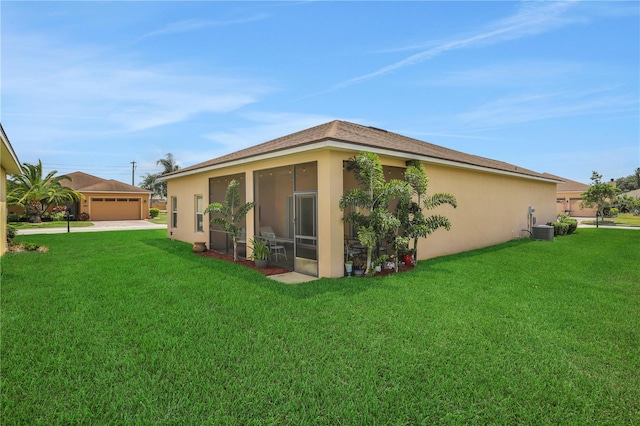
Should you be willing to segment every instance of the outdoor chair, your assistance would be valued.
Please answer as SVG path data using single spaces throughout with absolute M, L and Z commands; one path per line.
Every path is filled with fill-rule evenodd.
M 268 239 L 270 251 L 271 251 L 271 255 L 276 257 L 276 261 L 278 260 L 278 256 L 284 256 L 286 260 L 288 260 L 285 246 L 278 243 L 275 238 L 275 233 L 269 232 L 263 232 L 261 235 Z

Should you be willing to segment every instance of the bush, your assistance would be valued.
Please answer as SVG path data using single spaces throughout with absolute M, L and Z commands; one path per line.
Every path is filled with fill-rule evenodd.
M 568 224 L 567 236 L 568 235 L 572 234 L 576 231 L 578 223 L 578 221 L 576 219 L 566 218 L 560 223 L 564 223 Z
M 85 212 L 81 212 L 78 216 L 78 220 L 81 221 L 88 221 L 90 218 L 89 214 Z
M 159 215 L 160 209 L 156 208 L 150 208 L 149 211 L 149 215 L 151 218 L 155 218 Z
M 6 238 L 8 243 L 11 245 L 14 239 L 17 234 L 17 228 L 14 226 L 10 224 L 7 225 Z
M 553 226 L 554 230 L 554 236 L 559 236 L 566 235 L 568 231 L 569 227 L 569 223 L 559 222 L 550 222 L 546 225 Z
M 14 213 L 9 213 L 7 217 L 7 221 L 10 222 L 26 222 L 28 221 L 28 217 L 26 215 L 22 214 Z

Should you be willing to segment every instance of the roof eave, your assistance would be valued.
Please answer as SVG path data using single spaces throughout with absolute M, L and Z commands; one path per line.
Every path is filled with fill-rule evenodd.
M 418 160 L 426 163 L 437 164 L 460 168 L 534 180 L 552 183 L 560 183 L 560 181 L 542 176 L 535 176 L 527 174 L 470 164 L 462 162 L 417 154 L 403 151 L 379 148 L 371 145 L 351 143 L 333 139 L 324 139 L 295 147 L 228 161 L 191 170 L 179 171 L 166 176 L 160 177 L 159 180 L 166 181 L 177 178 L 216 170 L 235 166 L 252 162 L 256 162 L 283 156 L 290 155 L 317 149 L 333 148 L 348 151 L 361 151 L 365 148 L 370 151 L 380 155 L 395 157 L 399 157 L 411 160 Z

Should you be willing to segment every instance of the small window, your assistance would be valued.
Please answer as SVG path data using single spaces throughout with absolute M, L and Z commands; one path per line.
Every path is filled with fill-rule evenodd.
M 204 232 L 204 227 L 203 223 L 204 219 L 203 206 L 203 195 L 195 195 L 195 214 L 196 232 Z
M 171 220 L 171 224 L 172 228 L 177 228 L 177 218 L 178 214 L 177 207 L 177 197 L 173 196 L 171 198 L 171 209 L 172 213 Z
M 126 202 L 129 201 L 125 198 L 118 198 L 117 201 L 120 202 Z

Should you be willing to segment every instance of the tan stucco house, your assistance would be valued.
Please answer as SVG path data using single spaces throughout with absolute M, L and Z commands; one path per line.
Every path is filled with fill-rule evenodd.
M 284 255 L 272 259 L 277 263 L 287 263 L 293 270 L 320 277 L 341 277 L 344 273 L 345 237 L 353 237 L 353 231 L 342 222 L 343 213 L 338 206 L 341 195 L 355 185 L 353 176 L 345 170 L 345 161 L 362 150 L 378 153 L 388 178 L 402 178 L 408 160 L 420 160 L 425 166 L 430 179 L 429 193 L 447 192 L 457 196 L 458 209 L 444 206 L 432 212 L 447 215 L 453 225 L 451 231 L 440 230 L 420 241 L 418 252 L 420 260 L 496 244 L 527 235 L 530 223 L 529 206 L 534 207 L 537 223 L 545 223 L 556 219 L 556 180 L 517 166 L 456 151 L 376 128 L 342 121 L 333 121 L 185 168 L 164 177 L 168 184 L 168 236 L 186 242 L 204 241 L 211 249 L 227 252 L 231 251 L 231 243 L 224 232 L 209 223 L 202 213 L 209 202 L 223 202 L 228 182 L 232 179 L 239 180 L 243 203 L 255 200 L 256 206 L 246 217 L 244 238 L 247 242 L 254 236 L 272 232 L 278 245 L 284 246 Z
M 0 152 L 0 257 L 6 252 L 7 246 L 7 196 L 7 174 L 20 174 L 21 170 L 19 161 L 3 128 L 0 123 L 0 138 L 2 142 Z
M 543 175 L 551 179 L 562 181 L 557 185 L 556 194 L 556 209 L 557 213 L 564 213 L 574 217 L 595 217 L 597 209 L 593 208 L 581 207 L 582 199 L 581 194 L 588 190 L 589 185 L 579 182 L 557 176 L 547 173 L 543 173 Z
M 90 221 L 129 220 L 147 219 L 149 213 L 151 192 L 141 188 L 114 180 L 108 180 L 82 172 L 78 171 L 66 175 L 72 180 L 62 179 L 61 184 L 69 187 L 82 194 L 84 198 L 71 207 L 70 212 L 76 217 L 81 213 L 88 213 Z

